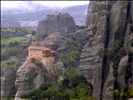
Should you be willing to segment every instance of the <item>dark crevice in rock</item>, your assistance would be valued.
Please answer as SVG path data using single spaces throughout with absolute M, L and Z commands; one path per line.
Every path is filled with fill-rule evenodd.
M 111 7 L 110 1 L 108 1 L 107 8 L 106 22 L 106 29 L 105 36 L 104 45 L 104 49 L 107 50 L 108 48 L 109 41 L 110 27 L 110 15 L 109 15 Z M 104 85 L 106 78 L 106 77 L 108 73 L 108 68 L 109 70 L 107 63 L 108 59 L 108 55 L 107 57 L 108 54 L 104 54 L 102 65 L 102 75 L 101 88 L 101 93 L 100 100 L 102 100 L 102 97 L 103 93 L 102 95 L 103 91 Z
M 126 16 L 126 20 L 124 28 L 123 34 L 122 34 L 124 38 L 126 32 L 128 21 L 129 15 L 130 17 L 131 4 L 131 0 L 128 0 L 127 6 L 125 7 L 127 7 Z

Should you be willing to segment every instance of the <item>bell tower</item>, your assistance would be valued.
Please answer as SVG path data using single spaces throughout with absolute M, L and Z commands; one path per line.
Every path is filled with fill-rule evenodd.
M 50 37 L 51 42 L 52 41 L 54 40 L 54 36 L 52 34 Z

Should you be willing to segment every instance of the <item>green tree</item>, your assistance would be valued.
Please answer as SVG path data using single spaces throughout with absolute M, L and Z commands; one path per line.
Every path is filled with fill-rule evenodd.
M 78 74 L 77 72 L 78 72 L 76 68 L 72 68 L 72 69 L 68 71 L 68 77 L 71 79 L 79 75 Z
M 119 100 L 120 93 L 118 89 L 115 89 L 114 92 L 114 100 Z

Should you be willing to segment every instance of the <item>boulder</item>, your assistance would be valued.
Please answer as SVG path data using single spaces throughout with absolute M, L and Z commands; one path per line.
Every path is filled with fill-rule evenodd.
M 37 40 L 42 39 L 45 35 L 49 35 L 54 32 L 59 32 L 63 34 L 66 34 L 71 33 L 76 31 L 76 25 L 74 20 L 72 16 L 67 13 L 55 13 L 47 15 L 47 17 L 43 20 L 38 23 L 36 38 Z
M 75 33 L 73 36 L 74 39 L 80 42 L 82 42 L 86 40 L 88 38 L 86 34 L 85 30 L 82 29 L 81 31 L 81 29 L 76 32 Z
M 118 70 L 119 73 L 120 71 L 120 69 L 124 66 L 128 64 L 128 55 L 124 57 L 120 60 Z
M 133 98 L 129 98 L 131 99 L 127 99 L 129 100 L 133 100 Z

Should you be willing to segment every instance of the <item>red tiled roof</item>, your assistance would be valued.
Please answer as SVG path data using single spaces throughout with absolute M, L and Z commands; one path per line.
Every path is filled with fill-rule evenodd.
M 30 60 L 35 60 L 37 58 L 34 57 L 30 57 Z
M 36 48 L 36 50 L 49 51 L 51 52 L 49 53 L 55 53 L 57 52 L 46 47 L 33 46 L 31 46 L 27 48 L 29 49 L 32 50 L 30 49 L 35 50 Z
M 51 53 L 57 53 L 53 50 L 51 50 Z
M 28 49 L 32 49 L 45 50 L 51 50 L 49 48 L 36 46 L 32 46 L 28 47 Z

